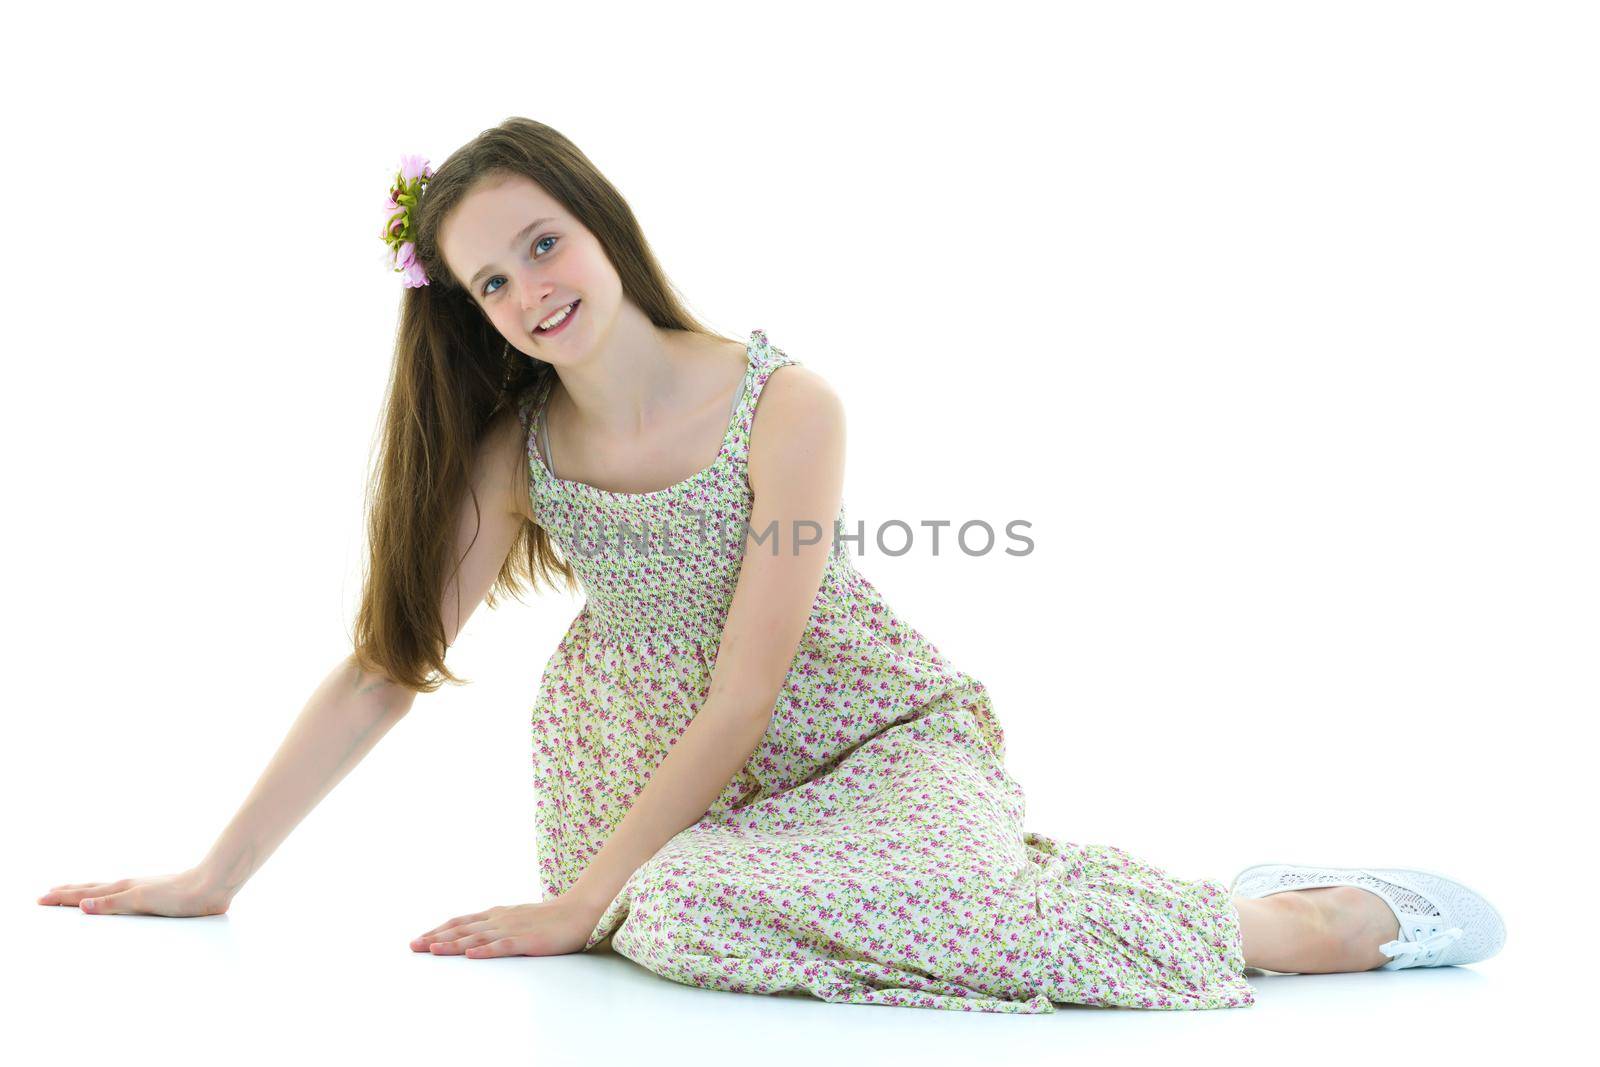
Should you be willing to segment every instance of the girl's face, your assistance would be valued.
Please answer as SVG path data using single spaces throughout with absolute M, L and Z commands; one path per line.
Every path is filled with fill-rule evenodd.
M 470 191 L 440 227 L 440 249 L 450 269 L 497 330 L 519 351 L 553 364 L 569 363 L 597 347 L 608 334 L 623 300 L 620 279 L 596 239 L 537 184 L 521 175 L 489 179 Z M 577 304 L 551 332 L 538 329 L 539 324 L 576 300 Z

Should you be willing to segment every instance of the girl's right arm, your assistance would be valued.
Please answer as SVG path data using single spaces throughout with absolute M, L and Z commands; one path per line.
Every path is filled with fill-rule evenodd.
M 39 904 L 81 905 L 97 913 L 146 914 L 181 916 L 216 914 L 226 911 L 233 897 L 301 821 L 409 711 L 417 694 L 382 676 L 360 671 L 353 653 L 340 662 L 318 686 L 248 797 L 200 865 L 178 874 L 101 883 L 59 885 L 39 899 Z M 440 602 L 447 645 L 453 645 L 463 624 L 492 587 L 529 513 L 524 442 L 516 412 L 507 412 L 492 424 L 479 449 L 473 479 L 479 508 L 465 492 L 457 511 L 456 558 L 463 560 Z

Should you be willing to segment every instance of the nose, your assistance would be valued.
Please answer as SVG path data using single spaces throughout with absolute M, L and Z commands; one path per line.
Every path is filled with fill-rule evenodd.
M 520 270 L 517 282 L 520 304 L 525 314 L 538 314 L 546 305 L 554 288 L 547 282 L 540 279 L 538 272 L 531 268 Z

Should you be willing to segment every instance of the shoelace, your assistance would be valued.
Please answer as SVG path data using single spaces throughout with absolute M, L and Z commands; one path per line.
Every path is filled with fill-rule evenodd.
M 1411 941 L 1398 939 L 1387 942 L 1379 946 L 1379 950 L 1391 958 L 1412 954 L 1412 959 L 1406 962 L 1413 962 L 1417 959 L 1430 958 L 1465 934 L 1461 927 L 1452 927 L 1422 939 Z M 1419 934 L 1421 928 L 1417 927 L 1414 932 Z

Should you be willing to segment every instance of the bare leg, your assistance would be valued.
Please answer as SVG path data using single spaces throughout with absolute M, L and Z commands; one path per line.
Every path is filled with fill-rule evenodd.
M 1376 946 L 1398 936 L 1398 923 L 1385 902 L 1374 894 L 1352 885 L 1280 892 L 1260 899 L 1237 897 L 1231 899 L 1239 915 L 1246 965 L 1260 969 L 1296 973 L 1329 973 L 1375 969 L 1389 960 Z

